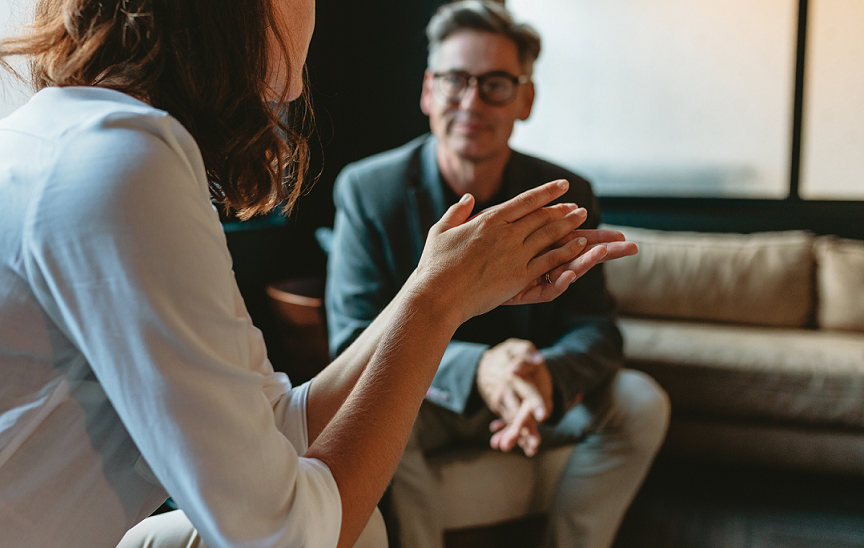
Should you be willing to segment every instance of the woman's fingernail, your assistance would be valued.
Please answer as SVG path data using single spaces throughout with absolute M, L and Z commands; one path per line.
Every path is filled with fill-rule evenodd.
M 468 201 L 470 197 L 470 193 L 466 193 L 461 197 L 460 202 L 461 203 Z
M 562 180 L 557 183 L 560 188 L 565 190 L 569 188 L 569 182 L 565 180 Z
M 587 243 L 587 239 L 583 237 L 581 237 L 577 239 L 577 243 L 581 246 L 585 246 Z

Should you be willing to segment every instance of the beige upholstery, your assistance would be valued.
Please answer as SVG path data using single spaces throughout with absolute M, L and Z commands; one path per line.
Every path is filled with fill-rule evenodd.
M 812 235 L 801 231 L 744 235 L 662 231 L 613 226 L 641 248 L 636 256 L 610 262 L 606 267 L 607 282 L 619 305 L 627 366 L 652 375 L 670 395 L 673 415 L 664 451 L 788 467 L 801 467 L 864 475 L 864 242 Z
M 682 416 L 672 421 L 663 450 L 678 455 L 707 458 L 713 460 L 740 461 L 764 466 L 826 471 L 835 473 L 864 476 L 864 438 L 859 431 L 844 429 L 815 429 L 806 425 L 763 423 Z
M 864 429 L 864 336 L 819 330 L 746 327 L 690 322 L 661 322 L 643 319 L 625 318 L 620 323 L 625 339 L 625 352 L 631 365 L 649 373 L 666 389 L 677 414 L 699 414 L 718 417 Z
M 653 317 L 716 321 L 772 326 L 804 326 L 810 321 L 813 310 L 813 267 L 812 250 L 813 236 L 807 232 L 795 231 L 749 235 L 671 232 L 625 227 L 610 227 L 621 231 L 640 247 L 638 255 L 610 262 L 606 267 L 609 288 L 618 301 L 622 314 Z
M 864 242 L 830 237 L 824 237 L 817 240 L 816 247 L 818 297 L 818 322 L 821 328 L 841 330 L 864 331 Z

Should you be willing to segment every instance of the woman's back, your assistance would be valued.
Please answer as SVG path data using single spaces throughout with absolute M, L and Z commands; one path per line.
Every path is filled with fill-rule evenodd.
M 295 488 L 305 501 L 302 511 L 261 517 L 261 526 L 302 537 L 310 514 L 338 513 L 339 498 L 329 473 L 319 465 L 299 463 L 295 450 L 305 452 L 305 388 L 291 390 L 286 378 L 272 372 L 259 331 L 252 327 L 233 278 L 230 260 L 217 214 L 211 206 L 204 168 L 197 146 L 182 126 L 167 114 L 119 92 L 92 88 L 44 88 L 22 109 L 0 122 L 0 199 L 6 212 L 0 217 L 0 523 L 4 547 L 45 546 L 87 547 L 114 546 L 127 529 L 153 511 L 168 496 L 147 465 L 149 461 L 189 511 L 205 512 L 221 519 L 235 512 L 238 483 L 249 487 L 259 508 L 277 507 L 300 473 L 310 480 Z M 222 434 L 233 440 L 250 437 L 258 442 L 211 446 Z M 277 402 L 285 409 L 274 424 L 272 411 Z M 330 537 L 339 532 L 310 531 Z

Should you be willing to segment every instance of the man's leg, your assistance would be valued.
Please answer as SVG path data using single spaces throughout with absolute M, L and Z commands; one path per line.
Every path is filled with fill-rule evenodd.
M 116 548 L 207 548 L 206 544 L 198 534 L 192 524 L 181 510 L 176 510 L 147 518 L 128 531 Z M 353 548 L 387 548 L 388 544 L 384 522 L 380 511 L 376 508 Z
M 665 436 L 670 412 L 668 397 L 655 381 L 643 373 L 631 370 L 621 370 L 607 389 L 568 412 L 553 432 L 543 431 L 544 442 L 558 443 L 580 439 L 566 466 L 551 505 L 546 543 L 546 548 L 608 548 L 612 543 L 623 516 L 643 481 Z
M 477 432 L 485 432 L 485 444 L 488 448 L 489 431 L 488 426 L 494 416 L 485 408 L 471 417 L 460 415 L 425 401 L 421 407 L 416 421 L 390 487 L 390 513 L 394 519 L 400 548 L 443 548 L 443 530 L 437 510 L 440 495 L 426 457 L 429 452 L 462 442 L 476 443 Z

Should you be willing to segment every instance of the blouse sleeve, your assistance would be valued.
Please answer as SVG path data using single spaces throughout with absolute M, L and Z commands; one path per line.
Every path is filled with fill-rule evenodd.
M 235 283 L 224 234 L 210 203 L 204 169 L 196 144 L 178 123 L 167 115 L 113 114 L 63 138 L 27 212 L 24 249 L 28 281 L 49 317 L 82 352 L 124 425 L 157 478 L 184 510 L 211 548 L 243 545 L 247 547 L 336 546 L 341 522 L 341 500 L 331 472 L 321 461 L 300 457 L 306 450 L 305 386 L 292 390 L 286 378 L 272 372 L 259 332 L 251 324 Z

